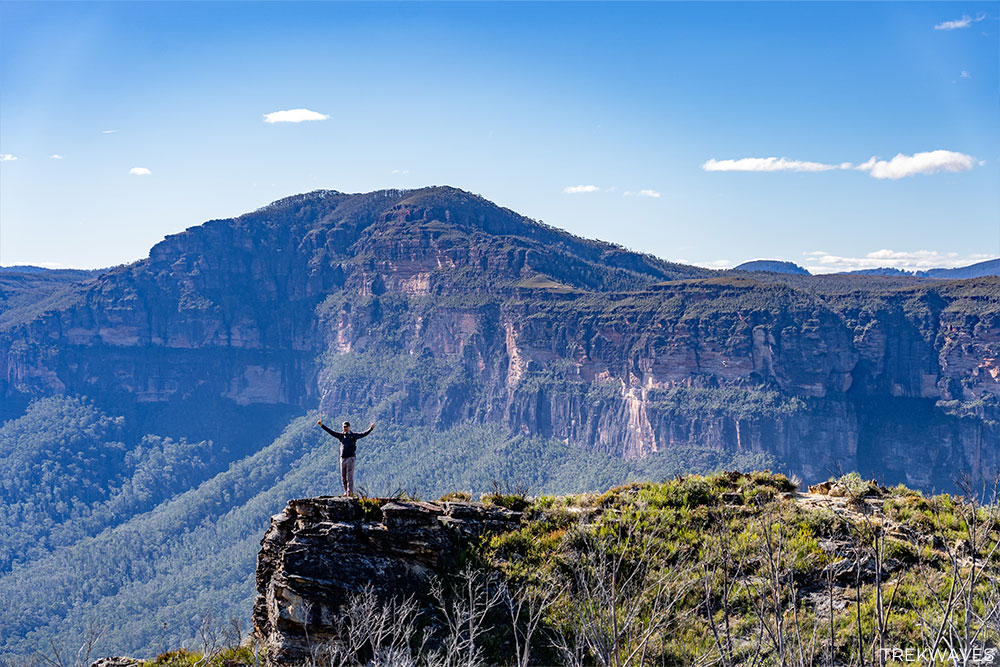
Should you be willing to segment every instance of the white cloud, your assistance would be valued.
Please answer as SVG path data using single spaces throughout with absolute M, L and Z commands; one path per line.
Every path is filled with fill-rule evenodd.
M 17 157 L 11 154 L 0 154 L 0 162 L 3 162 L 14 161 L 18 159 Z
M 102 130 L 101 133 L 104 134 L 109 134 L 116 133 L 119 131 L 116 129 L 113 129 L 109 130 Z
M 577 185 L 575 186 L 569 186 L 563 189 L 563 193 L 572 194 L 596 192 L 600 190 L 600 187 L 593 185 Z
M 978 22 L 983 20 L 986 18 L 986 14 L 981 14 L 974 18 L 973 18 L 968 15 L 964 15 L 959 19 L 943 22 L 934 26 L 934 30 L 951 30 L 964 28 L 968 28 L 974 22 Z
M 943 150 L 936 150 L 925 152 L 919 152 L 909 156 L 899 153 L 889 161 L 879 160 L 874 156 L 864 163 L 857 166 L 856 169 L 869 172 L 873 178 L 896 180 L 917 174 L 930 174 L 942 171 L 953 172 L 958 172 L 970 170 L 976 165 L 976 160 L 971 156 L 958 152 Z
M 855 169 L 863 171 L 869 171 L 873 168 L 876 163 L 877 159 L 874 155 L 869 160 L 856 166 Z
M 405 175 L 409 173 L 409 169 L 393 169 L 391 173 L 396 174 Z
M 329 119 L 328 115 L 302 108 L 297 109 L 282 110 L 264 114 L 264 121 L 267 123 L 279 123 L 284 122 L 297 123 L 305 121 L 315 121 Z
M 129 170 L 129 175 L 139 175 L 141 176 L 146 175 L 151 175 L 151 171 L 144 167 L 135 167 Z
M 706 171 L 730 171 L 763 172 L 792 171 L 801 172 L 816 172 L 837 169 L 838 165 L 833 165 L 807 161 L 791 160 L 787 158 L 767 157 L 769 158 L 749 158 L 718 160 L 714 159 L 707 160 L 701 167 Z
M 657 191 L 649 189 L 645 189 L 637 191 L 625 191 L 622 196 L 639 196 L 644 197 L 659 198 L 661 197 L 661 193 Z
M 966 79 L 970 79 L 972 77 L 971 76 L 968 71 L 962 70 L 960 76 L 960 78 Z
M 711 159 L 702 164 L 702 169 L 706 171 L 776 172 L 783 171 L 814 172 L 855 169 L 868 172 L 873 178 L 895 180 L 915 174 L 930 174 L 943 171 L 958 172 L 970 170 L 977 164 L 977 160 L 972 156 L 957 152 L 944 150 L 935 150 L 908 155 L 898 154 L 889 161 L 881 160 L 874 156 L 862 163 L 855 165 L 849 161 L 833 164 L 773 157 L 765 158 L 746 158 L 721 160 Z M 985 164 L 979 160 L 978 165 Z
M 909 251 L 898 251 L 882 248 L 859 257 L 838 256 L 822 251 L 803 252 L 803 256 L 807 258 L 803 263 L 804 267 L 812 273 L 831 273 L 880 268 L 893 268 L 908 271 L 962 267 L 989 259 L 992 255 L 977 253 L 964 255 L 954 252 L 945 252 L 925 250 Z
M 65 159 L 62 155 L 58 154 L 51 154 L 53 155 L 49 155 L 50 159 L 59 160 Z

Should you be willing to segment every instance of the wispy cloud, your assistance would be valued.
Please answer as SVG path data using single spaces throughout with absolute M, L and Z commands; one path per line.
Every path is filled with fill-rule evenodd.
M 813 172 L 833 170 L 844 167 L 836 165 L 808 161 L 794 160 L 783 157 L 775 157 L 761 158 L 752 157 L 748 158 L 717 160 L 713 158 L 705 162 L 702 166 L 702 170 L 714 172 L 732 171 L 753 172 L 776 172 L 780 171 Z
M 649 189 L 644 189 L 637 191 L 625 191 L 622 196 L 635 196 L 655 198 L 661 198 L 661 193 L 655 190 Z
M 966 28 L 970 27 L 972 23 L 981 21 L 986 18 L 986 14 L 982 13 L 973 18 L 968 15 L 964 15 L 959 19 L 949 21 L 945 21 L 934 26 L 935 30 L 950 30 Z
M 992 255 L 977 253 L 964 255 L 954 252 L 944 252 L 927 250 L 901 251 L 882 249 L 857 257 L 834 255 L 824 251 L 816 251 L 804 252 L 803 266 L 812 273 L 831 273 L 880 268 L 893 268 L 907 271 L 926 270 L 936 268 L 952 268 L 964 266 L 990 259 Z
M 129 172 L 130 175 L 136 175 L 140 176 L 151 175 L 151 171 L 147 168 L 143 167 L 133 167 Z
M 393 169 L 391 173 L 393 174 L 404 175 L 409 174 L 409 170 L 407 169 Z
M 910 155 L 898 154 L 890 160 L 886 161 L 873 156 L 867 161 L 856 165 L 850 162 L 835 164 L 772 157 L 766 158 L 746 158 L 721 160 L 711 159 L 702 164 L 702 170 L 713 172 L 737 171 L 742 172 L 779 172 L 783 171 L 804 172 L 819 172 L 854 169 L 868 172 L 873 178 L 895 180 L 915 174 L 930 174 L 943 171 L 952 172 L 966 171 L 983 162 L 979 162 L 972 156 L 957 152 L 944 150 L 934 150 Z
M 970 79 L 971 75 L 968 71 L 962 70 L 960 76 L 960 78 L 966 79 Z
M 281 110 L 264 114 L 264 121 L 267 123 L 281 123 L 283 122 L 296 123 L 307 121 L 316 121 L 329 119 L 329 115 L 302 108 L 297 109 Z
M 600 187 L 593 185 L 576 185 L 564 188 L 563 193 L 569 194 L 590 193 L 599 191 Z
M 116 129 L 112 129 L 108 130 L 102 130 L 101 133 L 104 134 L 111 134 L 116 133 L 119 131 Z
M 856 169 L 869 172 L 873 178 L 895 180 L 918 174 L 930 174 L 943 171 L 950 172 L 960 172 L 970 170 L 976 165 L 977 161 L 972 156 L 957 152 L 944 150 L 936 150 L 925 152 L 920 152 L 910 155 L 898 154 L 889 161 L 879 160 L 874 156 L 864 163 L 858 165 Z
M 18 159 L 17 157 L 11 154 L 0 154 L 0 162 L 3 162 L 14 161 Z
M 53 155 L 49 155 L 50 159 L 59 160 L 63 160 L 64 158 L 62 155 L 58 154 L 51 154 Z

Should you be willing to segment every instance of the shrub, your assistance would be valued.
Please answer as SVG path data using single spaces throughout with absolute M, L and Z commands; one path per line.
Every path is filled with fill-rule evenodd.
M 841 531 L 843 527 L 843 522 L 831 511 L 827 509 L 817 509 L 803 513 L 802 525 L 807 528 L 812 535 L 820 537 L 827 537 L 832 535 Z
M 516 494 L 487 493 L 482 495 L 481 499 L 483 503 L 499 506 L 514 511 L 524 511 L 531 503 L 524 495 Z
M 916 563 L 918 555 L 915 547 L 907 542 L 888 536 L 885 540 L 885 554 L 886 558 L 893 558 L 898 560 L 907 565 Z
M 798 487 L 798 485 L 789 480 L 784 474 L 778 473 L 772 473 L 769 471 L 754 471 L 749 477 L 751 482 L 756 485 L 768 487 L 777 492 L 794 492 Z
M 181 649 L 160 654 L 155 660 L 143 662 L 143 667 L 193 667 L 203 659 L 203 655 L 184 649 Z
M 384 517 L 381 509 L 382 501 L 376 498 L 364 497 L 357 498 L 359 510 L 361 514 L 362 520 L 370 522 L 378 523 L 382 521 Z
M 464 491 L 452 491 L 441 496 L 439 500 L 441 502 L 466 502 L 471 501 L 471 494 Z
M 227 648 L 212 658 L 211 663 L 212 667 L 235 667 L 241 665 L 258 665 L 262 663 L 262 657 L 255 654 L 251 646 L 240 646 Z
M 855 472 L 851 472 L 841 476 L 835 480 L 829 495 L 846 497 L 855 502 L 860 500 L 865 497 L 870 496 L 879 495 L 880 491 L 878 486 L 875 482 L 862 479 L 859 473 Z
M 717 501 L 717 497 L 709 483 L 699 476 L 687 476 L 680 479 L 665 483 L 659 487 L 652 487 L 643 495 L 644 499 L 648 496 L 654 506 L 658 502 L 669 506 L 690 508 L 694 507 L 714 505 Z

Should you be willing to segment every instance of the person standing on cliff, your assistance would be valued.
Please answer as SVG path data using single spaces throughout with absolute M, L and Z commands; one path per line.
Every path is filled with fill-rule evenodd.
M 316 423 L 329 434 L 340 441 L 341 477 L 345 496 L 354 496 L 354 485 L 353 481 L 355 465 L 357 440 L 370 434 L 376 424 L 372 422 L 368 430 L 358 433 L 351 431 L 350 423 L 346 421 L 343 424 L 343 432 L 337 432 L 327 427 L 320 420 Z

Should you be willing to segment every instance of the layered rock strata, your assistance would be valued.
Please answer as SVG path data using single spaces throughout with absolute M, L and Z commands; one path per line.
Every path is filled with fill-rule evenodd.
M 304 664 L 314 648 L 338 639 L 337 620 L 350 596 L 370 587 L 382 598 L 414 595 L 425 599 L 433 579 L 453 569 L 459 548 L 485 532 L 510 530 L 520 524 L 521 514 L 504 508 L 469 502 L 421 502 L 333 497 L 290 500 L 283 512 L 271 518 L 271 525 L 261 543 L 256 572 L 257 597 L 253 609 L 254 628 L 272 664 Z

